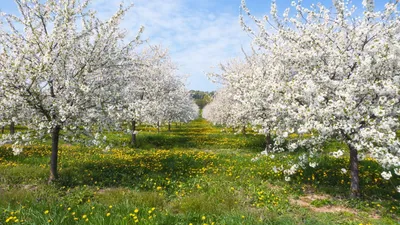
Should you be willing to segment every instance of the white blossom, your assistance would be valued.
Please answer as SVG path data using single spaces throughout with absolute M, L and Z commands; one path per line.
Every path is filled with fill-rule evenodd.
M 381 173 L 381 175 L 385 180 L 389 180 L 392 176 L 392 174 L 389 170 L 388 172 L 385 171 Z
M 395 174 L 399 176 L 400 176 L 400 168 L 395 168 L 394 171 Z

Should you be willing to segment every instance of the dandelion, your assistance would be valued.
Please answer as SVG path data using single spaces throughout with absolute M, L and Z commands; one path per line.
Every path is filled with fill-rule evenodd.
M 108 218 L 111 214 L 112 213 L 107 213 L 106 215 Z
M 134 211 L 134 213 L 138 213 L 139 211 L 140 210 L 136 208 Z
M 48 214 L 49 212 L 49 210 L 47 210 L 43 212 L 45 213 L 43 214 Z
M 207 218 L 204 216 L 202 216 L 201 220 L 205 220 Z

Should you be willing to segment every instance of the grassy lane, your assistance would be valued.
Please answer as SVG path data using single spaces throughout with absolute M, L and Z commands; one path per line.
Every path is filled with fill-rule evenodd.
M 0 224 L 169 224 L 328 224 L 399 224 L 400 212 L 399 194 L 394 192 L 394 187 L 400 184 L 399 180 L 393 179 L 389 182 L 380 177 L 382 170 L 372 159 L 361 163 L 362 185 L 366 197 L 361 200 L 346 200 L 349 184 L 349 175 L 341 173 L 340 168 L 345 168 L 348 163 L 347 158 L 337 159 L 327 156 L 319 160 L 319 167 L 300 170 L 298 175 L 289 182 L 285 182 L 281 172 L 275 173 L 271 171 L 274 166 L 278 167 L 298 157 L 298 154 L 277 154 L 274 158 L 266 157 L 254 162 L 251 160 L 264 148 L 263 137 L 255 134 L 232 134 L 199 119 L 188 124 L 179 126 L 172 125 L 172 132 L 167 132 L 165 126 L 159 135 L 153 127 L 139 126 L 138 145 L 134 149 L 125 145 L 129 142 L 129 135 L 118 133 L 108 133 L 108 141 L 117 146 L 112 151 L 104 153 L 101 149 L 90 148 L 78 145 L 61 145 L 60 162 L 60 180 L 54 185 L 46 186 L 50 148 L 48 144 L 31 146 L 18 156 L 13 156 L 11 150 L 6 147 L 0 148 Z M 326 144 L 326 150 L 330 151 L 340 147 L 339 143 L 332 142 Z

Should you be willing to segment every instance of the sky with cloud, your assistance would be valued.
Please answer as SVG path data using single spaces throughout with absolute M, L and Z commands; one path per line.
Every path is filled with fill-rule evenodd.
M 218 64 L 236 56 L 242 56 L 241 46 L 249 46 L 251 39 L 241 28 L 238 20 L 239 12 L 240 0 L 221 0 L 217 1 L 197 0 L 135 0 L 134 7 L 126 17 L 125 22 L 121 25 L 134 34 L 138 29 L 140 25 L 144 25 L 145 31 L 142 37 L 144 39 L 149 39 L 149 43 L 154 44 L 160 44 L 169 49 L 172 59 L 178 66 L 180 74 L 189 74 L 188 83 L 188 88 L 198 90 L 213 90 L 218 87 L 207 79 L 206 73 L 218 71 Z M 95 7 L 102 13 L 111 15 L 116 7 L 110 0 L 101 0 L 96 2 Z
M 239 24 L 240 4 L 241 0 L 124 0 L 125 3 L 133 2 L 134 6 L 125 17 L 122 27 L 128 31 L 134 37 L 142 24 L 146 28 L 141 39 L 148 39 L 150 44 L 159 44 L 169 49 L 170 55 L 179 68 L 178 74 L 190 75 L 187 82 L 189 89 L 210 91 L 218 88 L 218 86 L 209 81 L 206 74 L 210 72 L 218 72 L 218 63 L 222 63 L 234 57 L 243 57 L 242 47 L 246 50 L 250 49 L 251 38 L 243 31 Z M 118 8 L 120 0 L 93 0 L 91 6 L 99 13 L 100 17 L 109 18 Z M 269 12 L 271 0 L 246 0 L 247 4 L 254 14 L 260 16 Z M 11 0 L 0 0 L 0 10 L 9 13 L 16 12 L 15 3 Z M 278 0 L 278 8 L 281 12 L 290 5 L 291 0 Z M 303 0 L 305 6 L 319 1 Z M 383 5 L 384 0 L 377 0 L 377 5 Z M 331 4 L 331 0 L 321 0 L 325 4 Z

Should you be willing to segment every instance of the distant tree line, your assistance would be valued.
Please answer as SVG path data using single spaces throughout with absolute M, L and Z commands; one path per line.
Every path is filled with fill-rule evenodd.
M 208 92 L 207 91 L 191 90 L 190 93 L 191 96 L 200 109 L 203 109 L 205 106 L 206 105 L 211 102 L 213 97 L 215 93 L 214 91 Z

